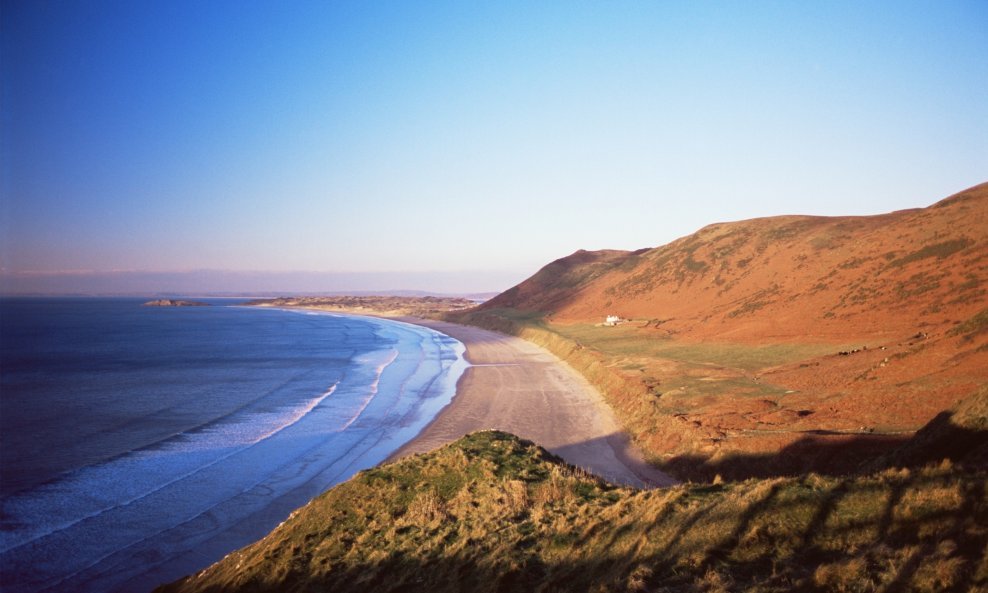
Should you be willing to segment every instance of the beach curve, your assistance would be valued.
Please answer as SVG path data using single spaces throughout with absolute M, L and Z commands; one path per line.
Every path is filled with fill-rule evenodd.
M 561 457 L 567 462 L 616 483 L 639 488 L 663 487 L 675 484 L 676 480 L 650 465 L 622 431 L 613 412 L 596 389 L 580 374 L 548 351 L 523 339 L 471 326 L 412 317 L 398 317 L 393 319 L 433 329 L 458 340 L 466 347 L 466 358 L 471 364 L 459 379 L 454 397 L 421 432 L 391 455 L 389 462 L 415 453 L 423 453 L 452 442 L 471 432 L 488 429 L 502 430 L 532 441 Z

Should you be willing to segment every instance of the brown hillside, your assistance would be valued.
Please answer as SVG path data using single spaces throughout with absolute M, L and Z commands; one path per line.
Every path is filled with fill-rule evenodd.
M 579 252 L 549 264 L 536 275 L 485 304 L 484 309 L 506 307 L 548 313 L 554 322 L 598 321 L 611 313 L 625 318 L 665 320 L 663 331 L 693 339 L 770 340 L 816 337 L 827 340 L 899 334 L 964 321 L 985 307 L 988 266 L 988 184 L 978 185 L 927 208 L 867 217 L 835 217 L 783 216 L 712 225 L 662 247 L 634 252 Z
M 463 320 L 517 333 L 547 346 L 586 374 L 604 393 L 638 443 L 668 470 L 689 478 L 708 478 L 718 472 L 742 477 L 761 473 L 841 470 L 892 447 L 939 414 L 988 385 L 988 184 L 981 184 L 926 208 L 865 217 L 784 216 L 713 225 L 662 247 L 634 252 L 579 252 L 548 265 L 536 275 L 465 316 Z M 772 462 L 745 467 L 736 456 L 777 452 Z M 619 327 L 599 327 L 607 314 L 626 319 Z
M 545 266 L 530 278 L 485 303 L 484 308 L 503 307 L 535 311 L 552 311 L 559 307 L 564 307 L 573 300 L 572 296 L 614 270 L 620 270 L 623 266 L 636 264 L 635 256 L 650 250 L 631 252 L 616 250 L 604 250 L 592 252 L 581 249 L 569 256 L 556 260 Z

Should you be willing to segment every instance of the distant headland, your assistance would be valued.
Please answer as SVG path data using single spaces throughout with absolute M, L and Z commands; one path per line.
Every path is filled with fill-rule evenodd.
M 195 307 L 210 306 L 208 303 L 184 300 L 162 299 L 159 299 L 145 302 L 142 306 L 160 307 Z
M 423 318 L 434 318 L 453 311 L 461 311 L 475 307 L 478 303 L 468 298 L 425 296 L 421 297 L 397 296 L 326 296 L 324 297 L 284 297 L 272 299 L 263 299 L 247 302 L 251 306 L 300 308 L 349 313 L 375 315 L 390 317 L 412 316 Z

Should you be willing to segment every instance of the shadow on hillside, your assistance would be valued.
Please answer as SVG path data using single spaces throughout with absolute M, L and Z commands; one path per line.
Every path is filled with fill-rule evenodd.
M 720 486 L 692 487 L 673 500 L 643 499 L 633 522 L 597 522 L 588 530 L 584 524 L 543 528 L 523 519 L 460 545 L 456 519 L 436 528 L 421 530 L 422 545 L 409 548 L 379 540 L 363 545 L 386 547 L 333 559 L 314 557 L 311 549 L 283 546 L 265 557 L 279 569 L 258 571 L 246 578 L 236 569 L 226 575 L 238 585 L 198 584 L 193 576 L 182 590 L 174 585 L 163 590 L 223 593 L 273 591 L 478 592 L 549 591 L 725 591 L 757 589 L 766 591 L 911 590 L 966 591 L 985 585 L 986 576 L 977 568 L 985 561 L 986 532 L 980 527 L 986 512 L 984 479 L 959 480 L 954 473 L 920 471 L 895 473 L 877 478 L 824 479 L 809 477 L 760 485 L 733 492 Z M 939 496 L 944 490 L 957 493 L 948 503 Z
M 625 433 L 617 432 L 607 436 L 588 440 L 578 443 L 551 448 L 551 452 L 561 458 L 564 462 L 615 484 L 647 489 L 670 486 L 679 483 L 676 479 L 645 461 L 636 450 L 631 440 Z M 593 462 L 581 464 L 579 460 L 592 459 Z
M 441 592 L 562 591 L 792 591 L 971 591 L 988 587 L 985 559 L 988 542 L 985 453 L 988 448 L 988 431 L 958 425 L 973 420 L 943 412 L 915 435 L 838 478 L 818 475 L 707 485 L 688 485 L 641 494 L 594 487 L 576 473 L 559 484 L 559 498 L 526 497 L 522 503 L 510 503 L 507 498 L 470 499 L 471 485 L 451 494 L 443 519 L 429 518 L 393 529 L 392 521 L 407 515 L 418 497 L 402 506 L 385 497 L 378 506 L 350 507 L 344 497 L 331 515 L 300 519 L 244 555 L 230 557 L 208 572 L 161 590 L 178 592 L 321 591 Z M 489 480 L 507 468 L 488 466 L 505 460 L 495 447 L 471 460 L 481 480 Z M 520 466 L 507 474 L 513 484 L 547 485 L 549 477 Z M 836 464 L 836 450 L 813 451 L 819 444 L 801 445 Z M 432 478 L 424 471 L 410 488 L 429 489 Z M 772 461 L 770 456 L 753 456 L 748 466 Z M 855 444 L 854 439 L 841 444 L 847 456 Z M 974 418 L 973 427 L 985 426 L 984 418 Z
M 942 412 L 912 437 L 900 437 L 876 435 L 861 435 L 847 436 L 816 432 L 774 453 L 762 454 L 730 454 L 715 459 L 702 455 L 681 455 L 670 458 L 661 464 L 661 468 L 678 477 L 694 481 L 712 481 L 718 474 L 722 479 L 733 480 L 801 475 L 812 472 L 824 475 L 838 476 L 867 471 L 877 471 L 891 467 L 917 467 L 946 460 L 953 463 L 982 467 L 988 466 L 988 430 L 977 430 L 958 425 L 953 420 L 951 412 Z

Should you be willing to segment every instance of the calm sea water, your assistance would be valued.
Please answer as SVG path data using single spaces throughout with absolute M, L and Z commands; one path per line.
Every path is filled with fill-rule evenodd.
M 462 343 L 422 327 L 364 318 L 230 306 L 231 301 L 210 301 L 218 306 L 195 308 L 141 307 L 142 299 L 2 299 L 0 309 L 0 575 L 3 591 L 142 591 L 194 571 L 267 533 L 293 510 L 327 488 L 380 461 L 420 431 L 450 399 L 465 366 Z

